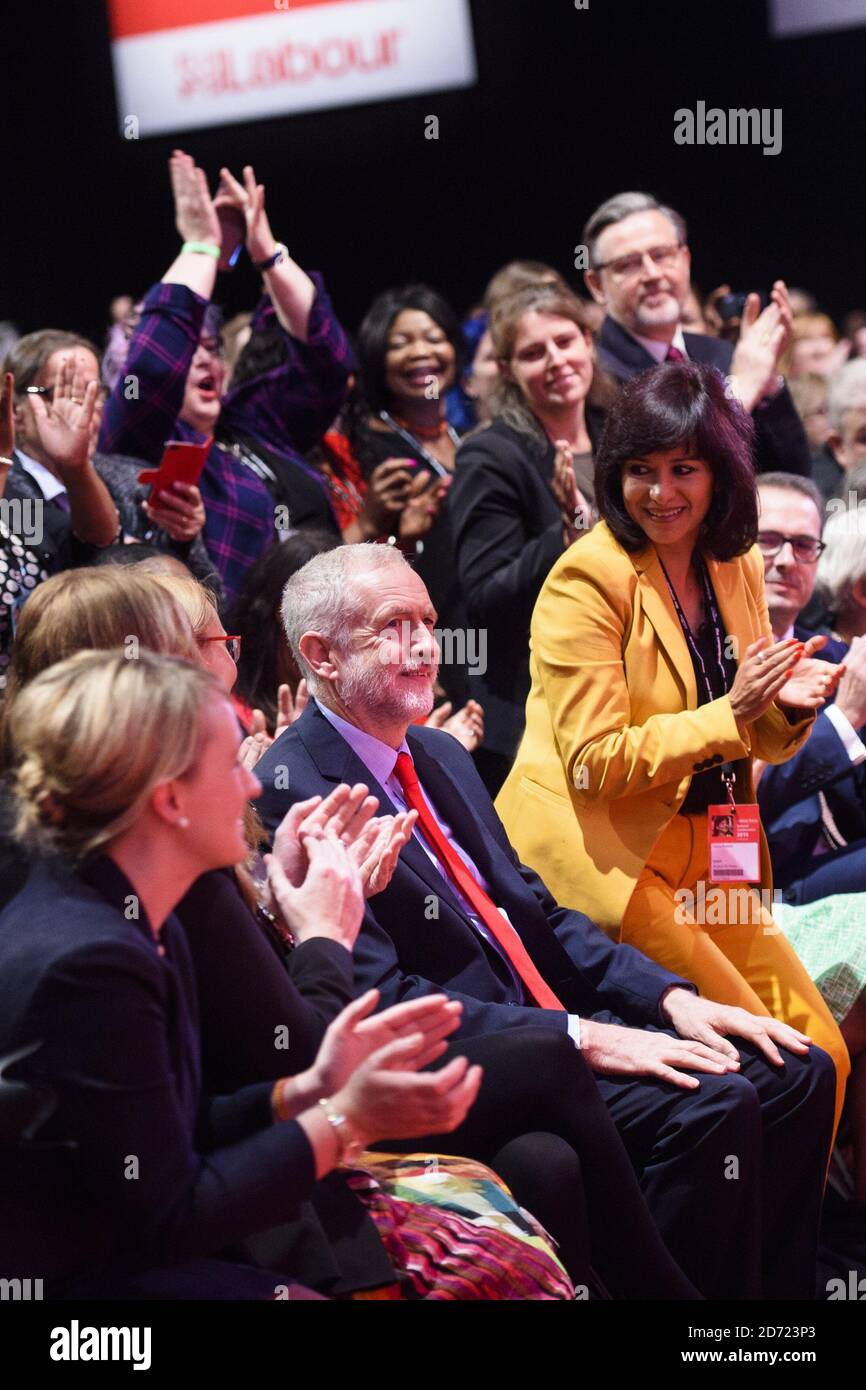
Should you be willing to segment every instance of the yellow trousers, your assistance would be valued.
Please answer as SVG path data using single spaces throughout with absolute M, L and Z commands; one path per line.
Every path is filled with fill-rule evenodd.
M 762 903 L 760 893 L 743 884 L 710 884 L 708 878 L 707 815 L 674 816 L 657 841 L 632 894 L 621 925 L 620 940 L 633 946 L 669 970 L 692 981 L 705 998 L 777 1018 L 811 1037 L 834 1061 L 837 1079 L 835 1128 L 838 1124 L 851 1065 L 844 1040 L 822 997 L 790 944 L 772 920 L 771 904 Z

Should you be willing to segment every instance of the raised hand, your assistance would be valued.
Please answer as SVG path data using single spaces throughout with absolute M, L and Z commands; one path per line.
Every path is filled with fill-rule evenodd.
M 89 460 L 93 424 L 100 384 L 95 379 L 87 383 L 76 355 L 62 357 L 53 387 L 50 406 L 41 395 L 29 395 L 35 429 L 42 447 L 61 474 L 85 468 Z
M 742 316 L 739 339 L 730 367 L 731 387 L 745 408 L 750 411 L 767 395 L 772 393 L 778 378 L 778 363 L 790 339 L 793 316 L 785 282 L 779 280 L 774 283 L 769 305 L 761 312 L 759 295 L 751 294 L 747 297 Z
M 243 216 L 246 228 L 246 246 L 249 256 L 254 262 L 268 259 L 276 251 L 276 242 L 273 236 L 265 208 L 265 189 L 263 184 L 257 184 L 252 166 L 245 166 L 243 170 L 243 185 L 238 182 L 227 167 L 220 170 L 221 183 L 215 200 L 217 208 L 225 206 L 234 206 Z
M 309 700 L 309 694 L 306 679 L 302 678 L 298 684 L 294 697 L 288 684 L 281 684 L 278 689 L 278 706 L 274 739 L 278 738 L 286 729 L 300 717 Z
M 169 161 L 169 170 L 175 210 L 175 224 L 182 241 L 198 241 L 220 246 L 222 237 L 218 216 L 208 188 L 207 180 L 203 170 L 197 166 L 192 158 L 181 150 L 174 150 Z

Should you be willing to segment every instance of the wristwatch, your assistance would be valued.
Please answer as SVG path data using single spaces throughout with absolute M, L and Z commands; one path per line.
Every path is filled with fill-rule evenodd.
M 354 1135 L 349 1125 L 348 1117 L 336 1108 L 328 1098 L 318 1100 L 328 1121 L 336 1133 L 338 1143 L 339 1155 L 338 1162 L 339 1166 L 348 1166 L 356 1162 L 364 1147 L 363 1143 Z
M 256 261 L 252 263 L 261 274 L 289 257 L 288 249 L 284 243 L 277 243 L 275 251 L 271 256 L 261 261 Z

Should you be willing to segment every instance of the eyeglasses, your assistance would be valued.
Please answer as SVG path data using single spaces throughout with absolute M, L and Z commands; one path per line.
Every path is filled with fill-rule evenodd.
M 615 278 L 623 279 L 632 278 L 641 272 L 648 256 L 654 267 L 660 270 L 670 269 L 676 264 L 682 247 L 682 243 L 670 243 L 654 247 L 645 252 L 636 253 L 616 258 L 608 262 L 599 264 L 593 268 L 597 271 L 608 269 Z
M 240 657 L 242 639 L 240 635 L 219 635 L 221 636 L 203 637 L 197 639 L 200 644 L 211 642 L 224 642 L 228 653 L 236 663 Z
M 815 563 L 826 547 L 826 543 L 813 537 L 800 535 L 790 536 L 775 532 L 759 532 L 757 538 L 758 547 L 766 558 L 775 558 L 783 549 L 786 544 L 790 544 L 796 560 L 803 563 Z
M 25 394 L 40 396 L 49 404 L 53 403 L 54 392 L 55 388 L 52 386 L 29 386 L 23 389 Z M 110 393 L 107 387 L 101 386 L 97 394 L 97 401 L 103 404 L 106 402 Z

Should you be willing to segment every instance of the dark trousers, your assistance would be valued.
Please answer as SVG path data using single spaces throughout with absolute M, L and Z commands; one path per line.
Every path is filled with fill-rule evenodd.
M 813 1299 L 817 1244 L 826 1160 L 833 1119 L 835 1072 L 830 1056 L 814 1046 L 805 1058 L 783 1050 L 784 1068 L 773 1067 L 753 1045 L 735 1039 L 741 1059 L 741 1072 L 720 1077 L 700 1073 L 700 1088 L 687 1092 L 651 1078 L 598 1078 L 598 1086 L 639 1177 L 647 1203 L 671 1253 L 707 1298 Z
M 825 1165 L 832 1125 L 835 1073 L 829 1056 L 814 1046 L 805 1059 L 784 1051 L 785 1067 L 776 1069 L 751 1044 L 738 1042 L 742 1071 L 720 1077 L 699 1072 L 700 1087 L 692 1092 L 649 1077 L 595 1077 L 567 1035 L 544 1029 L 524 1029 L 456 1042 L 450 1054 L 463 1054 L 486 1069 L 478 1100 L 463 1125 L 450 1136 L 431 1136 L 395 1147 L 464 1153 L 487 1163 L 506 1180 L 520 1203 L 535 1214 L 559 1243 L 561 1257 L 577 1283 L 590 1262 L 615 1298 L 694 1299 L 696 1288 L 705 1298 L 812 1298 Z
M 489 1165 L 506 1181 L 519 1203 L 532 1213 L 558 1242 L 560 1256 L 575 1284 L 592 1284 L 590 1265 L 613 1296 L 625 1299 L 692 1299 L 700 1297 L 666 1248 L 644 1198 L 630 1160 L 588 1066 L 567 1035 L 547 1028 L 530 1028 L 457 1041 L 437 1066 L 444 1065 L 450 1055 L 464 1055 L 485 1069 L 477 1101 L 461 1127 L 448 1136 L 432 1136 L 382 1147 L 417 1151 L 424 1148 L 473 1157 Z
M 784 901 L 796 905 L 803 905 L 834 894 L 866 892 L 866 841 L 861 840 L 833 852 L 818 856 L 808 862 L 808 873 L 793 880 L 784 889 Z

